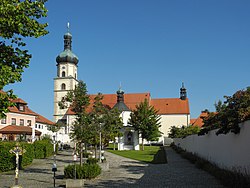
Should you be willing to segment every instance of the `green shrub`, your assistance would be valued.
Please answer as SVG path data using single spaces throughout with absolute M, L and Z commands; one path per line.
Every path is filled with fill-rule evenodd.
M 91 179 L 96 177 L 101 173 L 101 169 L 99 165 L 97 164 L 87 164 L 86 174 L 85 178 Z
M 15 154 L 8 152 L 15 147 L 16 143 L 17 142 L 1 142 L 0 145 L 0 172 L 8 171 L 16 168 L 16 158 Z M 19 158 L 19 168 L 22 168 L 32 163 L 34 156 L 34 150 L 33 145 L 25 142 L 21 142 L 20 144 L 20 148 L 21 147 L 27 151 L 21 155 Z
M 101 173 L 101 169 L 99 165 L 97 164 L 90 164 L 86 163 L 81 166 L 78 164 L 76 164 L 76 179 L 91 179 L 96 177 Z M 75 165 L 67 165 L 64 170 L 64 174 L 65 178 L 72 178 L 72 180 L 75 176 Z
M 94 164 L 98 163 L 98 159 L 94 158 L 88 158 L 87 161 L 88 164 Z
M 86 151 L 84 152 L 83 153 L 83 158 L 88 158 L 90 154 L 90 153 Z
M 15 142 L 1 142 L 0 145 L 0 172 L 8 171 L 15 168 L 15 157 L 13 153 L 12 155 L 9 151 L 14 148 L 15 144 Z
M 35 157 L 36 159 L 40 159 L 45 158 L 44 146 L 44 142 L 42 141 L 35 141 L 34 144 L 34 149 Z
M 41 140 L 39 141 L 35 141 L 34 144 L 35 158 L 39 159 L 48 157 L 52 155 L 53 155 L 53 144 L 49 141 L 51 140 Z
M 27 143 L 28 142 L 24 142 L 20 143 L 20 146 L 24 149 L 25 149 L 26 152 L 22 154 L 24 155 L 21 156 L 21 164 L 20 166 L 22 170 L 25 166 L 26 166 L 31 164 L 34 158 L 34 148 L 33 144 Z

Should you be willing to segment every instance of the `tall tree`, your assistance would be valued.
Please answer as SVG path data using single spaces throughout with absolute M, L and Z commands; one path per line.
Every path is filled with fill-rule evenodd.
M 69 108 L 69 106 L 74 113 L 75 113 L 76 117 L 76 119 L 73 125 L 70 135 L 72 139 L 80 145 L 80 164 L 82 164 L 82 144 L 87 142 L 88 138 L 89 139 L 91 127 L 90 128 L 91 120 L 86 110 L 90 103 L 90 98 L 88 94 L 87 93 L 87 88 L 86 84 L 82 81 L 79 81 L 78 84 L 74 90 L 68 92 L 66 96 L 62 98 L 62 99 L 59 103 L 60 108 Z
M 159 131 L 160 123 L 160 117 L 157 113 L 153 106 L 150 106 L 148 101 L 145 98 L 144 102 L 142 102 L 138 105 L 136 105 L 136 109 L 132 111 L 131 115 L 130 116 L 129 124 L 133 125 L 133 126 L 137 132 L 138 131 L 141 136 L 142 140 L 142 150 L 144 150 L 144 139 L 146 139 L 148 141 L 152 141 L 159 140 L 157 139 L 161 136 L 161 132 Z
M 102 103 L 103 97 L 103 96 L 100 92 L 95 98 L 94 100 L 93 109 L 90 113 L 92 121 L 92 130 L 96 130 L 96 134 L 93 138 L 94 140 L 93 144 L 95 145 L 99 144 L 99 134 L 101 131 L 102 139 L 102 143 L 103 143 L 107 144 L 110 140 L 114 141 L 116 136 L 120 136 L 120 131 L 123 125 L 122 121 L 120 117 L 120 112 L 116 109 L 110 109 L 110 107 Z
M 121 118 L 120 115 L 120 111 L 116 108 L 112 108 L 114 109 L 107 110 L 105 114 L 104 115 L 104 138 L 107 140 L 105 140 L 108 144 L 108 141 L 113 141 L 114 145 L 112 146 L 114 147 L 113 149 L 115 150 L 115 144 L 116 138 L 121 136 L 122 135 L 121 130 L 122 126 L 123 128 L 123 123 Z
M 39 19 L 47 16 L 47 10 L 44 5 L 47 0 L 22 0 L 1 0 L 0 3 L 0 52 L 0 91 L 5 86 L 9 84 L 21 81 L 21 77 L 24 70 L 24 68 L 28 68 L 31 57 L 31 54 L 29 54 L 27 49 L 23 49 L 26 45 L 23 39 L 27 37 L 36 38 L 47 34 L 48 32 L 45 28 L 47 27 L 47 23 L 39 23 Z M 8 107 L 15 105 L 9 99 L 15 98 L 15 94 L 14 96 L 11 90 L 7 92 L 0 92 L 0 101 L 5 101 L 0 103 L 0 119 L 8 111 Z

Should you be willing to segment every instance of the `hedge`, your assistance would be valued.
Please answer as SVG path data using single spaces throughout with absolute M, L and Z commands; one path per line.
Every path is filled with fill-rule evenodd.
M 81 166 L 78 164 L 76 164 L 76 179 L 91 179 L 97 177 L 101 172 L 101 167 L 97 164 L 92 164 L 86 163 Z M 72 178 L 72 180 L 75 176 L 75 165 L 67 165 L 64 170 L 64 174 L 65 178 Z
M 15 169 L 16 163 L 16 158 L 15 154 L 8 152 L 15 147 L 16 143 L 17 142 L 0 142 L 0 172 L 8 171 L 14 169 Z M 21 147 L 27 151 L 19 158 L 20 160 L 20 167 L 18 168 L 23 168 L 23 167 L 28 165 L 32 163 L 34 156 L 34 148 L 32 144 L 24 143 L 26 142 L 22 142 L 20 143 L 20 147 Z
M 26 166 L 31 164 L 34 158 L 34 146 L 31 144 L 24 142 L 20 144 L 21 147 L 27 151 L 20 157 L 21 162 L 20 166 L 22 169 Z
M 15 142 L 0 142 L 0 172 L 2 172 L 10 170 L 15 168 L 15 156 L 9 152 L 11 148 L 12 149 L 13 149 L 15 145 Z
M 19 168 L 22 169 L 26 166 L 31 164 L 34 158 L 45 158 L 50 156 L 53 155 L 53 144 L 48 140 L 40 140 L 42 141 L 37 141 L 32 144 L 25 142 L 20 142 L 20 147 L 21 147 L 27 151 L 22 155 L 19 158 L 20 163 L 19 164 Z M 16 156 L 12 153 L 8 152 L 15 147 L 16 143 L 17 142 L 0 142 L 0 172 L 3 172 L 15 169 L 16 167 Z
M 52 143 L 48 140 L 42 140 L 40 141 L 35 141 L 34 144 L 35 158 L 40 159 L 42 158 L 46 158 L 52 155 L 53 155 L 53 144 L 50 144 Z

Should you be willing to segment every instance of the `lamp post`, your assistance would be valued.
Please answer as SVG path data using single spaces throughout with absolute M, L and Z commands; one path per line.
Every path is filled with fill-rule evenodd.
M 100 146 L 102 146 L 101 139 L 101 135 L 102 137 L 101 132 L 101 122 L 100 124 L 99 137 L 100 141 L 99 139 L 99 161 L 101 164 L 101 158 L 102 156 L 101 151 L 102 147 Z
M 75 170 L 74 168 L 75 171 L 74 172 L 74 178 L 76 181 L 76 167 L 77 155 L 75 150 L 74 153 L 73 158 Z
M 54 177 L 53 175 L 54 183 L 54 188 L 55 186 L 55 178 L 56 180 L 55 175 L 56 170 L 57 172 L 56 159 L 56 144 L 55 135 L 53 135 L 53 139 L 54 153 L 54 162 L 52 166 L 52 172 L 54 172 Z

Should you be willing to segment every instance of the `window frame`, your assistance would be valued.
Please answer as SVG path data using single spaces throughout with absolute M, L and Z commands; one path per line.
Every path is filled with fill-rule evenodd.
M 16 118 L 11 118 L 11 125 L 16 125 Z
M 22 126 L 24 126 L 24 119 L 20 119 L 19 121 L 19 125 Z M 22 123 L 21 124 L 21 122 L 22 122 Z

